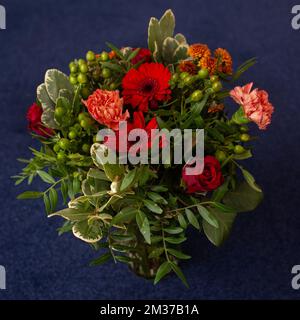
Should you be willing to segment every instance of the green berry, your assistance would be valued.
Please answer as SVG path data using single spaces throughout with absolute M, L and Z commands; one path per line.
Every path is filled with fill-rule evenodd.
M 97 69 L 93 71 L 92 75 L 94 80 L 96 80 L 96 81 L 100 79 L 101 75 L 101 71 L 98 67 Z
M 206 91 L 207 94 L 213 94 L 214 92 L 212 88 L 208 88 Z
M 105 67 L 102 71 L 102 77 L 106 79 L 111 77 L 111 73 L 110 69 L 106 68 Z
M 201 100 L 203 96 L 203 92 L 201 90 L 197 90 L 193 92 L 191 96 L 191 100 L 194 102 L 197 102 Z
M 83 98 L 83 99 L 87 99 L 89 96 L 91 92 L 90 91 L 87 87 L 84 87 L 83 89 L 82 87 L 81 94 Z
M 80 84 L 84 84 L 88 82 L 88 78 L 87 78 L 86 74 L 80 73 L 77 78 L 77 79 Z
M 55 110 L 55 116 L 56 118 L 60 118 L 65 114 L 65 110 L 61 107 L 57 107 Z
M 86 120 L 86 119 L 88 116 L 88 114 L 84 112 L 83 112 L 78 115 L 78 119 L 79 121 Z
M 88 119 L 84 119 L 80 121 L 80 123 L 81 127 L 85 129 L 89 128 L 90 124 L 90 121 Z
M 215 154 L 215 156 L 219 162 L 223 162 L 226 158 L 226 154 L 225 152 L 221 150 L 217 150 Z
M 62 151 L 60 151 L 57 155 L 57 160 L 60 161 L 64 161 L 66 158 L 66 156 L 64 152 Z
M 250 135 L 245 133 L 244 133 L 240 135 L 240 140 L 243 142 L 248 142 L 250 139 Z
M 192 84 L 194 80 L 192 76 L 189 75 L 187 76 L 183 79 L 183 84 L 186 86 L 188 86 Z
M 58 153 L 60 151 L 60 147 L 59 144 L 56 144 L 56 146 L 55 144 L 53 148 L 54 152 Z
M 86 144 L 85 143 L 82 147 L 82 151 L 86 153 L 89 153 L 90 149 L 90 145 Z
M 111 83 L 110 86 L 110 90 L 116 90 L 118 88 L 118 84 L 116 83 Z
M 86 61 L 83 59 L 79 59 L 78 62 L 79 65 L 84 64 L 86 64 Z
M 104 62 L 109 60 L 109 56 L 107 52 L 102 52 L 102 54 L 100 56 L 100 60 Z
M 71 62 L 69 66 L 70 72 L 72 73 L 76 73 L 78 70 L 78 68 L 75 62 Z
M 245 151 L 244 147 L 240 145 L 236 145 L 234 148 L 234 153 L 239 154 L 241 154 L 245 152 Z
M 180 74 L 176 73 L 172 75 L 171 80 L 171 81 L 176 82 L 179 80 L 179 75 Z
M 95 53 L 92 51 L 88 51 L 86 55 L 86 60 L 89 61 L 94 61 L 95 59 Z
M 209 75 L 209 71 L 207 69 L 203 68 L 204 69 L 201 69 L 198 73 L 199 78 L 202 79 L 206 79 Z
M 69 79 L 71 84 L 74 85 L 76 85 L 78 81 L 77 82 L 77 77 L 73 75 L 71 75 Z
M 213 82 L 212 86 L 212 90 L 215 92 L 219 92 L 222 88 L 222 83 L 219 81 L 215 82 Z
M 246 126 L 241 126 L 240 129 L 241 132 L 248 132 L 249 130 L 250 129 Z
M 77 136 L 77 132 L 75 131 L 70 131 L 68 135 L 69 139 L 71 139 L 71 140 L 76 138 Z
M 180 72 L 180 79 L 183 80 L 190 75 L 186 72 L 182 72 L 181 74 Z
M 60 138 L 59 144 L 60 148 L 66 150 L 68 149 L 70 144 L 68 139 L 62 138 L 61 140 Z
M 213 83 L 219 81 L 219 77 L 215 75 L 214 75 L 210 77 L 210 81 Z
M 81 64 L 79 67 L 80 72 L 84 74 L 88 72 L 88 68 L 87 64 L 83 63 L 85 64 Z

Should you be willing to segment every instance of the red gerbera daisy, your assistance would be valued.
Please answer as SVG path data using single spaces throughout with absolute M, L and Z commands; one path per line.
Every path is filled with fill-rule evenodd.
M 131 69 L 125 76 L 122 83 L 123 87 L 123 96 L 126 104 L 131 104 L 134 108 L 138 107 L 139 111 L 146 112 L 148 111 L 148 105 L 153 108 L 157 107 L 157 101 L 167 101 L 170 97 L 171 91 L 169 88 L 169 82 L 171 78 L 171 72 L 163 64 L 157 63 L 146 63 L 141 65 L 138 69 Z

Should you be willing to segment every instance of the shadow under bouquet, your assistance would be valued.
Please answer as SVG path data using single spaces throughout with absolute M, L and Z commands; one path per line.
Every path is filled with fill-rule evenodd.
M 56 69 L 47 70 L 43 83 L 37 89 L 37 100 L 29 109 L 27 116 L 32 136 L 42 144 L 39 150 L 30 148 L 33 155 L 30 160 L 20 159 L 27 166 L 15 177 L 17 185 L 26 180 L 30 185 L 36 176 L 47 184 L 44 191 L 27 191 L 19 195 L 19 199 L 43 199 L 48 217 L 61 216 L 65 221 L 58 233 L 73 232 L 74 236 L 91 245 L 100 254 L 91 264 L 95 266 L 112 260 L 116 263 L 125 263 L 138 275 L 154 280 L 155 284 L 172 271 L 187 285 L 187 281 L 181 269 L 180 261 L 192 258 L 183 251 L 187 228 L 191 226 L 204 233 L 214 245 L 220 246 L 228 236 L 238 213 L 254 210 L 263 198 L 263 193 L 253 177 L 240 162 L 252 157 L 250 142 L 254 139 L 249 133 L 248 123 L 254 122 L 263 130 L 270 124 L 273 108 L 265 91 L 252 88 L 252 83 L 239 87 L 233 87 L 233 83 L 250 67 L 256 63 L 255 59 L 250 59 L 234 71 L 231 56 L 227 50 L 221 48 L 211 51 L 207 45 L 198 43 L 190 45 L 181 33 L 174 36 L 175 20 L 172 10 L 168 10 L 160 20 L 152 18 L 149 25 L 148 48 L 116 47 L 108 42 L 109 51 L 97 54 L 89 50 L 85 58 L 70 62 L 70 76 Z M 235 100 L 237 106 L 229 115 L 224 104 L 226 98 Z M 64 204 L 65 208 L 57 207 L 60 202 Z

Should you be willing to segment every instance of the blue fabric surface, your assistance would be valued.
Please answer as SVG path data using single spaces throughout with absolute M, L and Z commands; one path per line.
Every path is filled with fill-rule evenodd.
M 300 298 L 300 292 L 291 288 L 291 267 L 300 263 L 299 173 L 300 153 L 299 149 L 300 51 L 300 32 L 291 28 L 291 9 L 296 1 L 262 0 L 241 1 L 233 0 L 172 1 L 64 0 L 1 0 L 7 11 L 7 30 L 0 31 L 0 102 L 2 115 L 0 122 L 1 168 L 0 182 L 0 264 L 7 268 L 7 291 L 0 291 L 0 299 L 211 299 Z M 28 147 L 33 141 L 27 133 L 25 116 L 27 108 L 34 101 L 36 86 L 42 82 L 45 69 L 57 67 L 67 72 L 68 61 L 83 56 L 87 50 L 102 51 L 105 47 L 105 40 L 117 45 L 146 46 L 148 20 L 152 16 L 160 16 L 168 8 L 172 8 L 176 14 L 178 31 L 186 35 L 190 43 L 197 42 L 207 43 L 211 48 L 223 47 L 229 49 L 234 58 L 235 66 L 256 55 L 260 62 L 241 80 L 241 84 L 254 80 L 256 86 L 267 90 L 276 109 L 271 126 L 266 132 L 259 132 L 260 139 L 255 143 L 254 158 L 246 164 L 265 191 L 265 201 L 255 212 L 239 215 L 230 238 L 222 248 L 217 249 L 210 244 L 203 234 L 191 231 L 186 250 L 194 259 L 181 265 L 192 288 L 186 290 L 174 275 L 155 287 L 149 282 L 135 276 L 123 265 L 110 263 L 99 268 L 88 268 L 89 261 L 96 257 L 94 252 L 86 245 L 71 235 L 57 236 L 56 229 L 61 223 L 58 219 L 47 219 L 41 203 L 33 201 L 26 202 L 16 201 L 16 195 L 26 190 L 26 186 L 15 187 L 9 177 L 22 169 L 15 159 L 19 157 L 30 157 Z

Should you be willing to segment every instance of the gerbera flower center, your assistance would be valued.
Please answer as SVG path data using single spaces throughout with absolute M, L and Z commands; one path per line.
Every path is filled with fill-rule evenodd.
M 149 79 L 145 79 L 141 84 L 141 90 L 140 90 L 142 94 L 146 94 L 149 95 L 155 92 L 158 86 L 157 80 L 148 78 Z

